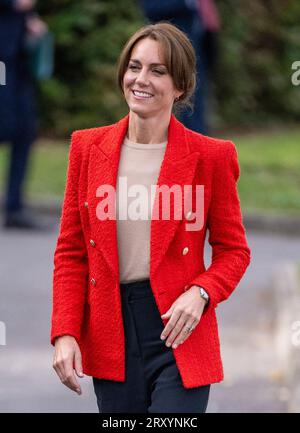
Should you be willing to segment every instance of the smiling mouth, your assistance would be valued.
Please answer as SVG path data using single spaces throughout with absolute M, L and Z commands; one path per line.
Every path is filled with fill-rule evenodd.
M 150 94 L 150 93 L 134 90 L 132 90 L 133 95 L 139 98 L 148 99 L 153 97 L 155 95 Z

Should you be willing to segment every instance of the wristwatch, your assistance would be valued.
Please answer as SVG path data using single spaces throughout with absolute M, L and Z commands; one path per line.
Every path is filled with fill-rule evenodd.
M 200 294 L 200 295 L 206 302 L 207 303 L 209 302 L 209 298 L 210 299 L 208 294 L 201 286 L 195 285 L 195 286 L 199 288 Z M 187 290 L 193 286 L 186 285 L 184 290 L 186 291 Z
M 201 287 L 199 285 L 200 293 L 200 295 L 208 304 L 209 300 L 209 296 L 207 292 Z

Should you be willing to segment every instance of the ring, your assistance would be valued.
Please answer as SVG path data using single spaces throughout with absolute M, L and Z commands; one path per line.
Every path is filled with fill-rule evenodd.
M 188 326 L 185 326 L 185 327 L 187 330 L 187 332 L 191 332 L 193 328 Z

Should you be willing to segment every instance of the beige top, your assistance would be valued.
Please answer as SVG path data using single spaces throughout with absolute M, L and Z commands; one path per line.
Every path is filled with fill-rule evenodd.
M 153 190 L 157 182 L 167 143 L 149 144 L 136 143 L 131 141 L 125 137 L 121 150 L 118 174 L 116 196 L 116 216 L 120 279 L 120 283 L 126 283 L 138 280 L 149 278 L 150 274 L 150 242 L 151 214 L 154 197 L 152 191 L 152 202 L 151 199 L 151 184 Z

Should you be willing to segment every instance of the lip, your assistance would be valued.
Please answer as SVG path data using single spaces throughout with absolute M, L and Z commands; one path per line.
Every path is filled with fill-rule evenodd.
M 131 90 L 133 95 L 136 99 L 140 99 L 141 101 L 141 99 L 145 100 L 146 99 L 151 99 L 147 97 L 138 96 L 134 94 L 135 91 L 140 92 L 146 93 L 152 96 L 149 97 L 153 97 L 154 95 L 148 92 L 143 91 L 141 90 L 133 89 Z

